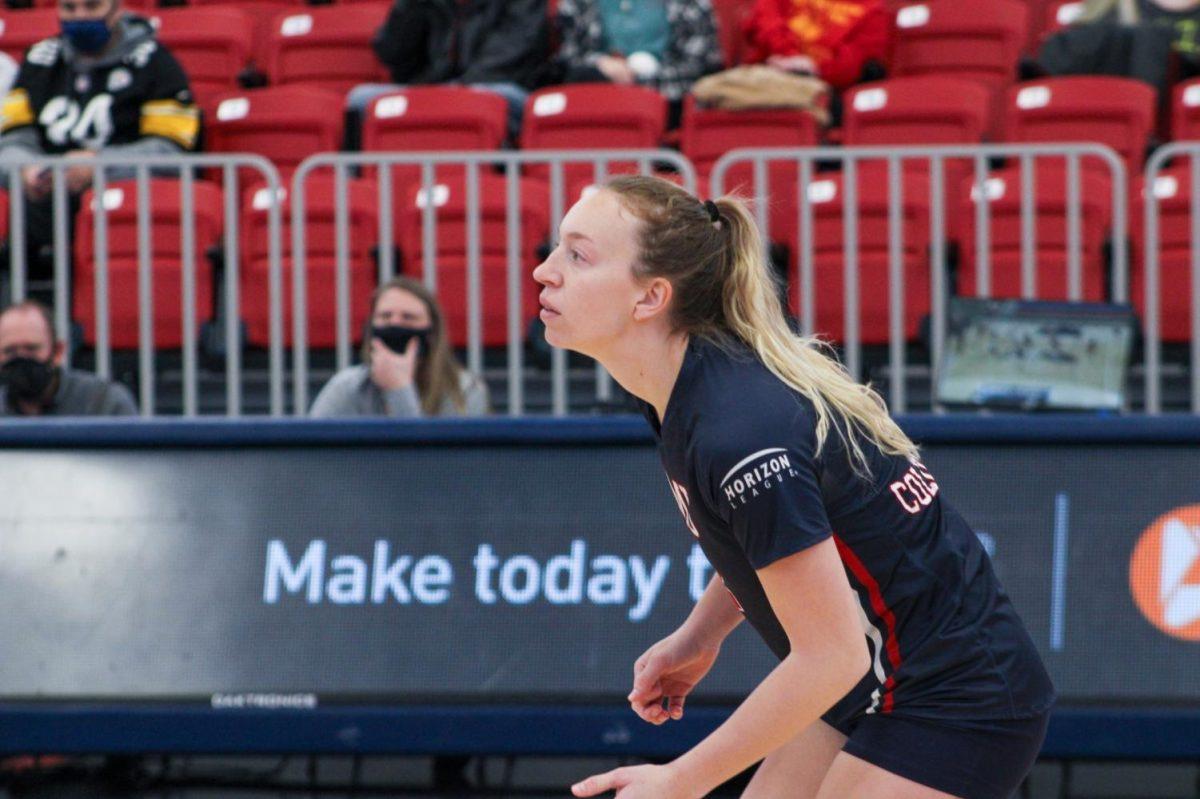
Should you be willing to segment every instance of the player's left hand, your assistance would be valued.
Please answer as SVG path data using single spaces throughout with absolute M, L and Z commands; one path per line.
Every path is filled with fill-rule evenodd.
M 693 799 L 692 795 L 688 793 L 668 766 L 652 765 L 624 767 L 590 777 L 572 786 L 572 794 L 577 797 L 591 797 L 610 791 L 615 791 L 615 799 Z

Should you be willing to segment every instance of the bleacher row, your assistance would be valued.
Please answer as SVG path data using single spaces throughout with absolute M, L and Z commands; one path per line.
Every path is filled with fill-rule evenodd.
M 726 112 L 700 108 L 688 98 L 679 132 L 667 132 L 664 98 L 649 89 L 595 84 L 544 88 L 530 96 L 518 142 L 507 142 L 505 102 L 499 96 L 458 87 L 415 87 L 372 101 L 362 122 L 361 145 L 366 152 L 496 151 L 514 145 L 530 150 L 650 149 L 673 144 L 696 166 L 704 195 L 715 159 L 735 147 L 810 147 L 833 139 L 846 146 L 1094 141 L 1118 152 L 1130 176 L 1138 176 L 1157 126 L 1155 92 L 1139 82 L 1114 78 L 1058 78 L 1014 85 L 1015 61 L 1028 42 L 1030 9 L 1016 0 L 934 0 L 897 8 L 895 45 L 887 81 L 859 86 L 845 96 L 843 126 L 831 136 L 803 111 Z M 367 42 L 388 6 L 364 3 L 329 7 L 295 7 L 273 17 L 263 63 L 272 85 L 256 90 L 215 92 L 204 101 L 206 151 L 262 154 L 274 162 L 286 181 L 303 159 L 342 146 L 344 90 L 382 76 Z M 466 341 L 466 216 L 462 168 L 440 167 L 432 198 L 414 184 L 416 167 L 394 169 L 393 221 L 401 271 L 418 274 L 425 257 L 421 229 L 424 206 L 436 206 L 438 287 L 456 344 Z M 1084 160 L 1080 187 L 1083 299 L 1100 300 L 1113 293 L 1107 282 L 1107 242 L 1132 240 L 1132 299 L 1142 304 L 1141 180 L 1130 181 L 1131 229 L 1112 231 L 1111 177 L 1101 164 Z M 887 341 L 888 180 L 878 160 L 857 169 L 862 341 L 869 344 Z M 1189 341 L 1189 178 L 1182 168 L 1169 172 L 1155 188 L 1162 205 L 1162 336 L 1167 341 Z M 842 334 L 843 180 L 837 171 L 822 171 L 805 190 L 814 208 L 817 329 L 836 338 Z M 310 346 L 334 344 L 334 182 L 326 172 L 308 182 L 306 208 Z M 129 184 L 111 186 L 103 202 L 108 213 L 112 346 L 125 349 L 137 344 L 135 192 Z M 1057 299 L 1067 293 L 1067 191 L 1062 161 L 1039 159 L 1035 182 L 1038 298 Z M 914 161 L 903 169 L 906 335 L 911 338 L 930 304 L 929 167 Z M 224 63 L 231 81 L 247 61 L 216 56 L 218 39 L 237 29 L 227 6 L 160 9 L 162 35 L 201 85 Z M 506 341 L 506 195 L 503 177 L 485 172 L 480 183 L 485 347 Z M 1019 169 L 995 164 L 984 187 L 990 213 L 991 293 L 1019 297 L 1021 249 Z M 154 181 L 156 347 L 179 345 L 179 195 L 169 182 Z M 266 195 L 249 185 L 240 195 L 242 313 L 252 346 L 267 343 Z M 357 330 L 376 276 L 378 189 L 369 170 L 350 181 L 352 325 Z M 975 189 L 971 162 L 950 160 L 945 168 L 946 232 L 960 293 L 975 293 Z M 798 266 L 797 173 L 794 165 L 778 164 L 768 171 L 770 238 L 787 247 L 789 276 L 795 281 Z M 213 314 L 214 269 L 204 254 L 222 235 L 221 187 L 201 180 L 197 196 L 198 313 L 203 320 Z M 550 231 L 547 168 L 529 167 L 521 181 L 522 258 L 531 270 Z M 93 203 L 85 196 L 76 229 L 73 313 L 94 341 Z M 1175 140 L 1200 139 L 1200 81 L 1176 87 L 1168 129 Z M 580 164 L 566 168 L 566 206 L 593 180 L 592 167 Z M 14 20 L 44 11 L 5 12 L 0 47 L 9 47 Z M 748 169 L 726 175 L 725 185 L 754 193 Z M 536 286 L 522 292 L 529 317 L 536 313 Z M 209 35 L 200 21 L 212 13 Z
M 197 95 L 206 100 L 212 93 L 237 88 L 239 77 L 248 66 L 259 69 L 271 84 L 324 79 L 321 72 L 331 67 L 335 70 L 327 80 L 384 78 L 384 73 L 365 44 L 378 26 L 389 4 L 380 0 L 336 0 L 335 8 L 320 7 L 326 3 L 306 4 L 305 0 L 244 0 L 235 4 L 225 0 L 122 0 L 127 9 L 150 16 L 160 28 L 160 38 L 180 56 L 191 75 Z M 1020 53 L 1032 53 L 1044 37 L 1066 26 L 1078 16 L 1082 3 L 1078 0 L 1001 0 L 950 4 L 888 0 L 897 12 L 895 38 L 902 59 L 922 60 L 930 40 L 949 40 L 949 45 L 981 36 L 996 40 L 986 48 L 994 50 L 989 57 L 1010 67 Z M 33 0 L 32 7 L 1 11 L 0 50 L 19 60 L 27 46 L 58 31 L 54 0 Z M 739 64 L 742 52 L 741 25 L 754 0 L 713 0 L 726 65 Z M 318 55 L 320 69 L 311 69 L 303 62 L 320 50 L 346 50 L 333 59 Z M 944 52 L 937 59 L 967 56 L 975 62 L 981 54 Z M 547 2 L 547 13 L 553 18 L 556 2 Z M 944 4 L 929 14 L 921 9 Z M 988 7 L 980 17 L 980 6 Z M 303 50 L 304 57 L 292 58 Z

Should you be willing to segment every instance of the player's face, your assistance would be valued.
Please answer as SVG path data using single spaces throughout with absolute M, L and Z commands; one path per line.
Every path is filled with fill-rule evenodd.
M 610 191 L 601 190 L 579 200 L 565 216 L 560 226 L 559 244 L 544 262 L 534 270 L 533 276 L 543 287 L 540 298 L 542 308 L 540 316 L 546 326 L 546 337 L 549 344 L 598 357 L 633 324 L 633 310 L 641 291 L 632 272 L 637 253 L 637 220 L 623 209 L 617 196 Z

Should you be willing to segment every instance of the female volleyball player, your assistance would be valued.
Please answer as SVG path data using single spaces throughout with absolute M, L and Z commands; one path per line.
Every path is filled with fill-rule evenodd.
M 621 176 L 573 207 L 562 222 L 560 244 L 536 272 L 549 343 L 593 356 L 642 403 L 685 522 L 718 574 L 681 628 L 646 651 L 634 665 L 633 710 L 654 725 L 682 717 L 686 696 L 711 668 L 723 640 L 745 616 L 781 661 L 717 731 L 670 764 L 618 768 L 574 785 L 576 797 L 615 791 L 618 799 L 697 798 L 764 757 L 745 797 L 1007 799 L 1031 767 L 1042 741 L 1054 690 L 1041 661 L 971 528 L 941 497 L 936 480 L 918 459 L 917 448 L 889 417 L 878 394 L 854 381 L 812 340 L 793 335 L 784 316 L 752 219 L 738 200 L 701 201 L 664 180 Z

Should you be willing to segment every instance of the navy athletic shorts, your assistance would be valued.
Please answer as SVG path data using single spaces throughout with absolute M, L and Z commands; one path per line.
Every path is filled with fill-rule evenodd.
M 1045 736 L 1049 715 L 1048 711 L 1031 719 L 983 721 L 917 719 L 886 714 L 863 714 L 849 720 L 838 729 L 849 738 L 842 751 L 907 779 L 964 799 L 1011 799 L 1034 764 Z

